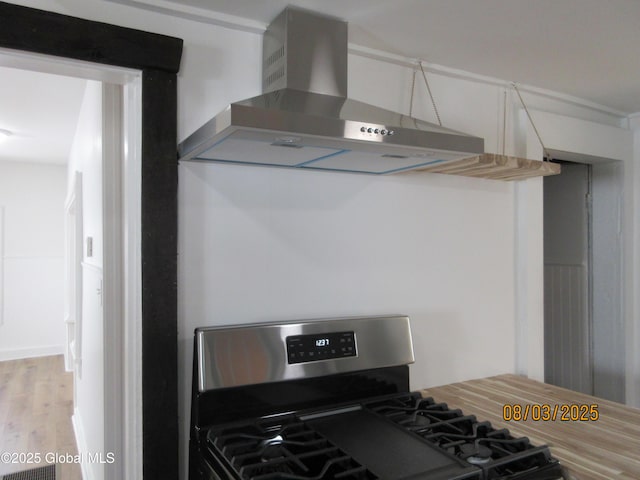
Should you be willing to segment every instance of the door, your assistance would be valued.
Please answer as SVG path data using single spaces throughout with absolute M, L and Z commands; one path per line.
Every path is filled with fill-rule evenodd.
M 591 315 L 592 310 L 591 283 L 591 165 L 563 162 L 561 175 L 544 178 L 544 334 L 545 382 L 593 395 L 593 368 L 591 338 Z

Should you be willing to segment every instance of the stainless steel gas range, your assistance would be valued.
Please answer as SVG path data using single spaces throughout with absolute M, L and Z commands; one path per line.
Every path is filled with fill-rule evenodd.
M 490 424 L 409 390 L 409 366 L 414 360 L 409 317 L 395 315 L 202 328 L 197 329 L 195 335 L 189 469 L 189 480 L 296 480 L 300 479 L 389 480 L 441 480 L 484 479 L 553 480 L 563 478 L 563 470 L 546 446 L 534 446 L 525 438 L 515 438 L 506 429 L 496 429 Z

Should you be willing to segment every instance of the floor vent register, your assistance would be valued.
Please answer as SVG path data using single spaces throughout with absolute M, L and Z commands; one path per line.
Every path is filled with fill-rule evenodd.
M 0 480 L 56 480 L 56 464 L 29 470 L 14 473 L 0 476 Z

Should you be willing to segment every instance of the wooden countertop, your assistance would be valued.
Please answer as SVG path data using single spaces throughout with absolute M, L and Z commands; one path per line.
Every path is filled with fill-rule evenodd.
M 501 375 L 496 377 L 474 380 L 421 390 L 422 396 L 432 396 L 436 401 L 447 403 L 450 407 L 459 408 L 466 414 L 473 414 L 480 420 L 489 420 L 494 427 L 507 428 L 516 436 L 527 436 L 535 445 L 547 444 L 556 458 L 567 468 L 575 480 L 640 480 L 640 410 L 620 404 L 514 375 Z M 525 421 L 503 421 L 503 408 L 504 404 L 525 406 L 548 404 L 553 409 L 555 405 L 561 405 L 555 421 L 535 421 L 531 419 L 532 413 L 539 415 L 539 410 L 529 410 L 529 418 Z M 562 405 L 597 405 L 599 417 L 596 421 L 560 421 Z

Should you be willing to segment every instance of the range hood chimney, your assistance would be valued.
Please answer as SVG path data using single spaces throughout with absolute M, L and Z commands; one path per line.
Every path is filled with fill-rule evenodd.
M 484 140 L 417 119 L 347 98 L 347 54 L 348 32 L 346 22 L 305 10 L 288 7 L 267 28 L 263 41 L 263 95 L 233 103 L 187 138 L 179 147 L 179 160 L 194 160 L 379 174 L 387 174 L 416 169 L 484 153 Z

